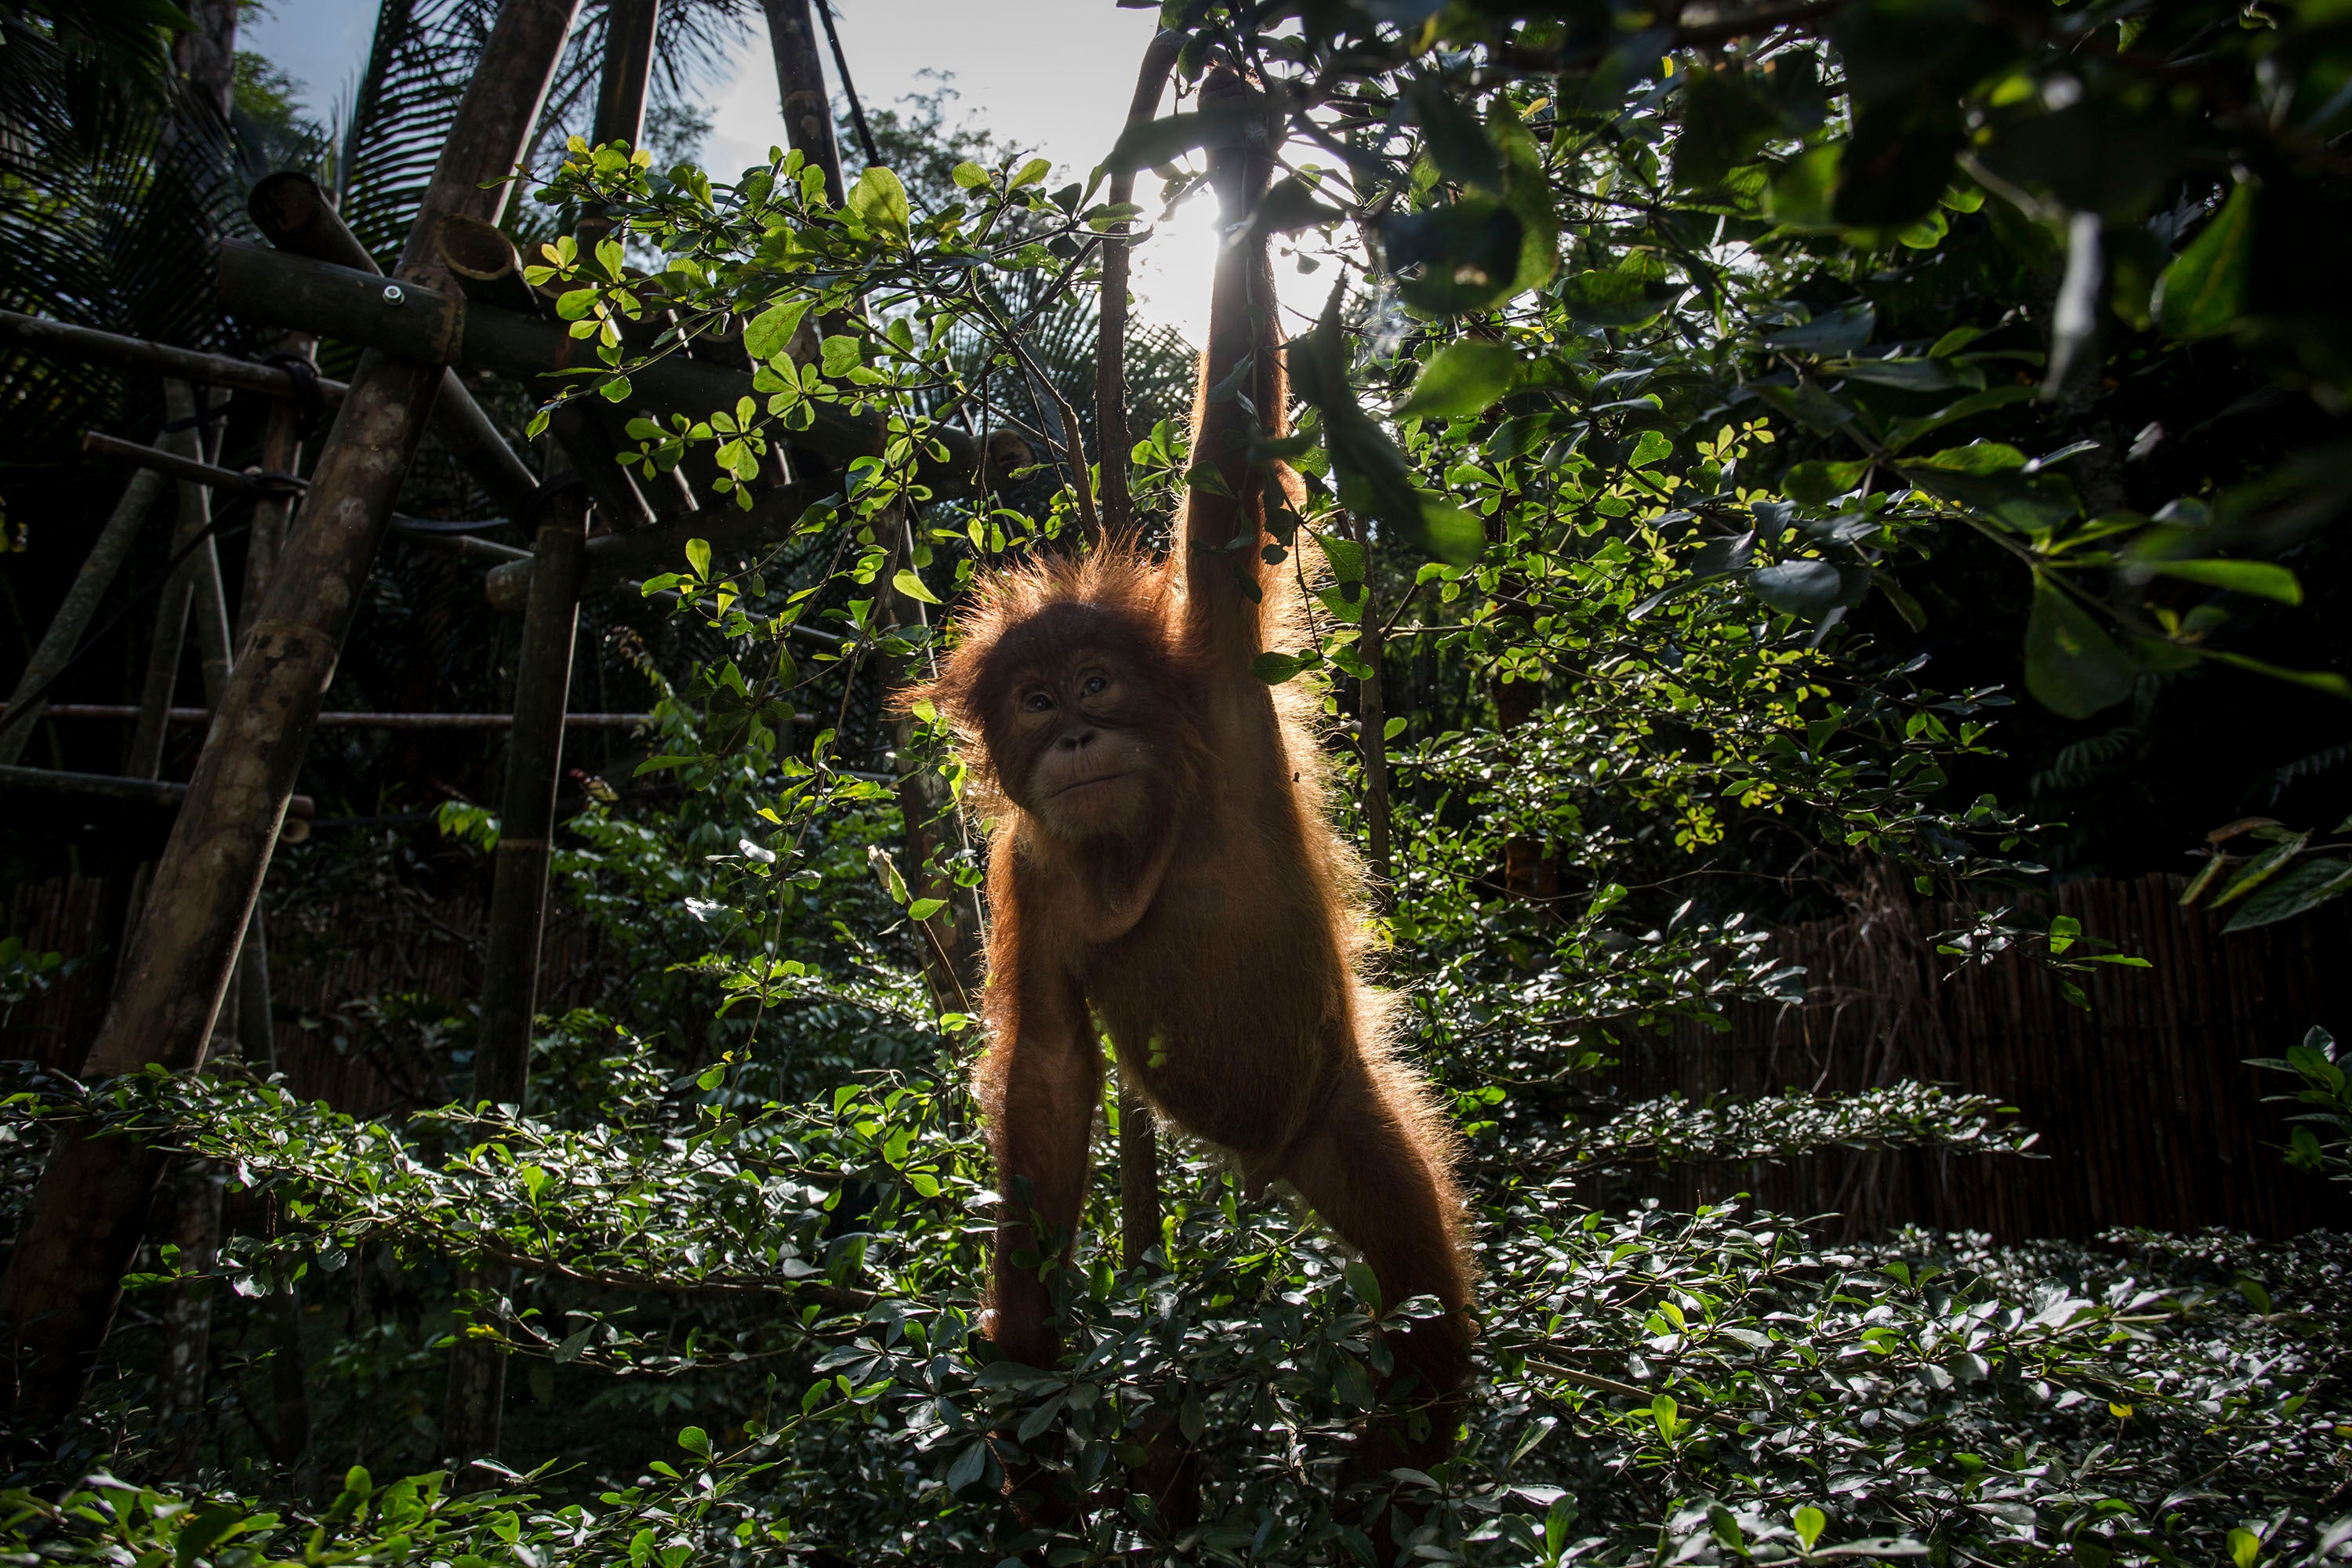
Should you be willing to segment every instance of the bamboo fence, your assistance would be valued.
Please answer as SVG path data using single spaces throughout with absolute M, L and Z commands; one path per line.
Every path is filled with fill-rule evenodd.
M 451 1096 L 439 1062 L 419 1048 L 421 1028 L 437 1016 L 467 1015 L 478 1005 L 487 938 L 480 900 L 411 901 L 372 898 L 310 902 L 272 926 L 272 993 L 276 1065 L 296 1094 L 362 1117 L 443 1101 Z M 80 956 L 95 950 L 101 883 L 96 879 L 67 877 L 20 886 L 10 899 L 5 932 L 22 936 L 31 950 Z M 0 1059 L 29 1059 L 66 1068 L 96 1032 L 100 1001 L 73 976 L 18 1006 L 0 1031 Z M 541 952 L 539 1011 L 559 1014 L 591 998 L 607 977 L 603 945 L 595 930 L 571 911 L 551 906 Z
M 2178 907 L 2178 877 L 2066 883 L 2053 908 L 2151 968 L 2099 965 L 2087 981 L 2093 1010 L 2072 1007 L 2039 963 L 2019 953 L 1956 973 L 1931 938 L 1969 923 L 1968 909 L 1864 889 L 1850 916 L 1776 930 L 1772 954 L 1807 970 L 1803 1005 L 1736 1005 L 1720 1033 L 1692 1021 L 1623 1046 L 1612 1095 L 1628 1103 L 1675 1091 L 1695 1100 L 1859 1089 L 1916 1076 L 1996 1097 L 2041 1136 L 2032 1156 L 1836 1151 L 1780 1162 L 1697 1163 L 1636 1174 L 1633 1193 L 1685 1205 L 1745 1194 L 1778 1212 L 1838 1217 L 1845 1234 L 1876 1234 L 1906 1222 L 2012 1238 L 2090 1236 L 2110 1227 L 2224 1226 L 2268 1237 L 2352 1222 L 2346 1193 L 2283 1164 L 2286 1107 L 2263 1102 L 2288 1080 L 2242 1065 L 2246 1057 L 2279 1055 L 2314 1025 L 2352 1029 L 2352 902 L 2280 926 L 2225 937 L 2216 917 Z M 418 1016 L 465 1013 L 478 1001 L 485 932 L 480 902 L 352 899 L 311 904 L 272 926 L 277 1062 L 297 1093 L 362 1115 L 436 1101 L 446 1089 L 414 1030 L 385 1023 L 380 998 L 419 997 Z M 64 878 L 16 889 L 5 928 L 37 951 L 91 952 L 100 891 L 95 879 Z M 95 1031 L 94 1000 L 71 978 L 19 1007 L 0 1033 L 0 1056 L 59 1064 Z M 561 907 L 551 909 L 541 968 L 540 1011 L 560 1011 L 593 997 L 611 976 L 594 931 Z
M 1879 1234 L 1901 1223 L 1990 1233 L 1998 1239 L 2092 1236 L 2109 1228 L 2227 1226 L 2269 1237 L 2352 1224 L 2347 1191 L 2284 1165 L 2290 1107 L 2264 1102 L 2294 1080 L 2244 1065 L 2249 1057 L 2280 1057 L 2313 1026 L 2352 1028 L 2352 904 L 2336 903 L 2299 921 L 2225 936 L 2221 918 L 2178 906 L 2181 878 L 2153 876 L 2063 884 L 2053 909 L 2150 968 L 2100 964 L 2084 981 L 2091 1010 L 2074 1007 L 2036 958 L 2012 952 L 1986 965 L 1958 970 L 1931 938 L 1970 923 L 1969 908 L 1890 897 L 1884 885 L 1864 890 L 1853 915 L 1775 931 L 1772 955 L 1806 969 L 1803 1005 L 1737 1005 L 1723 1033 L 1693 1021 L 1622 1050 L 1613 1087 L 1629 1102 L 1675 1091 L 1698 1100 L 1798 1089 L 1849 1090 L 1918 1077 L 2012 1104 L 2040 1140 L 2027 1158 L 1935 1151 L 1832 1152 L 1785 1161 L 1696 1164 L 1643 1174 L 1634 1190 L 1684 1206 L 1748 1193 L 1759 1205 L 1795 1215 L 1838 1215 L 1846 1235 Z

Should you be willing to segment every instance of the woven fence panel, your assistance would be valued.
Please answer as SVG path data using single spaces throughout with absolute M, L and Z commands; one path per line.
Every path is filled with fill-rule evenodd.
M 1685 1021 L 1670 1037 L 1627 1044 L 1614 1084 L 1629 1100 L 1675 1091 L 1696 1100 L 1800 1089 L 1848 1091 L 1917 1077 L 1997 1098 L 2041 1137 L 2032 1157 L 1836 1150 L 1785 1162 L 1699 1164 L 1643 1175 L 1635 1191 L 1684 1205 L 1746 1194 L 1778 1212 L 1834 1216 L 1846 1235 L 1877 1234 L 1902 1223 L 1990 1232 L 1999 1238 L 2090 1236 L 2112 1227 L 2225 1226 L 2271 1237 L 2352 1223 L 2346 1190 L 2286 1168 L 2279 1153 L 2291 1108 L 2264 1101 L 2293 1080 L 2243 1065 L 2248 1057 L 2278 1057 L 2315 1025 L 2340 1033 L 2352 1023 L 2352 906 L 2333 905 L 2300 921 L 2225 936 L 2215 916 L 2179 907 L 2182 879 L 2157 876 L 2063 884 L 2053 909 L 2150 968 L 2099 964 L 2085 984 L 2091 1009 L 2074 1007 L 2039 961 L 2016 952 L 1958 972 L 1932 938 L 1970 923 L 1966 907 L 1907 901 L 1882 883 L 1862 892 L 1853 916 L 1775 931 L 1772 953 L 1807 971 L 1803 1005 L 1736 1005 L 1724 1033 Z

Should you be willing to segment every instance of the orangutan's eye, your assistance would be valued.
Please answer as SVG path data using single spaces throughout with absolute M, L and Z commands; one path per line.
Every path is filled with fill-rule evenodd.
M 1106 678 L 1098 673 L 1087 678 L 1084 685 L 1084 694 L 1089 696 L 1097 695 L 1108 689 L 1108 682 Z
M 1034 691 L 1024 699 L 1024 708 L 1031 712 L 1041 713 L 1052 710 L 1055 705 L 1051 696 L 1042 691 Z

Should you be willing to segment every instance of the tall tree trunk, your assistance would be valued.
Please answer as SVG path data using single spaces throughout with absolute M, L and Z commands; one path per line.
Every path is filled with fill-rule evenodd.
M 768 23 L 789 144 L 824 174 L 828 200 L 837 207 L 844 198 L 845 187 L 829 97 L 824 85 L 809 0 L 760 0 Z
M 190 787 L 162 858 L 116 994 L 83 1074 L 110 1077 L 153 1064 L 182 1071 L 202 1064 L 264 870 L 335 663 L 442 377 L 443 367 L 370 352 L 362 356 L 216 721 L 209 729 Z M 152 1147 L 64 1132 L 53 1148 L 0 1285 L 0 1314 L 15 1360 L 5 1423 L 19 1431 L 61 1418 L 78 1401 L 110 1324 L 164 1157 Z M 579 0 L 505 0 L 458 111 L 395 273 L 433 287 L 446 284 L 431 243 L 436 225 L 454 213 L 495 219 L 558 60 Z
M 635 145 L 641 140 L 661 0 L 612 0 L 607 12 L 597 105 L 593 122 L 592 140 L 596 146 L 617 141 Z M 583 252 L 593 252 L 595 244 L 608 235 L 613 226 L 604 208 L 594 205 L 583 214 L 578 230 Z

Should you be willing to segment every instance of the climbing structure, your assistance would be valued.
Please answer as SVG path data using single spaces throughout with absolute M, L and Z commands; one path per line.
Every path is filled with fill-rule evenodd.
M 562 405 L 527 461 L 478 405 L 460 372 L 507 376 L 543 401 L 579 347 L 530 284 L 499 222 L 580 0 L 504 0 L 395 264 L 386 275 L 307 176 L 274 174 L 252 188 L 247 208 L 267 246 L 225 240 L 218 254 L 220 304 L 235 320 L 279 331 L 279 351 L 257 362 L 0 311 L 0 341 L 21 352 L 163 376 L 171 420 L 147 446 L 90 434 L 87 450 L 131 467 L 124 492 L 0 711 L 0 786 L 168 801 L 177 813 L 135 916 L 83 1077 L 201 1067 L 222 1029 L 263 1060 L 268 1049 L 267 959 L 257 900 L 278 835 L 309 814 L 293 787 L 308 745 L 321 724 L 510 725 L 482 987 L 475 1092 L 502 1103 L 523 1103 L 565 730 L 628 723 L 639 716 L 568 711 L 580 602 L 677 567 L 691 537 L 724 554 L 753 551 L 784 537 L 849 459 L 879 449 L 880 423 L 824 415 L 761 479 L 752 508 L 700 511 L 688 472 L 646 481 L 614 461 L 629 415 L 707 414 L 751 393 L 751 366 L 738 340 L 705 337 L 635 374 L 631 407 L 593 400 Z M 75 1405 L 109 1323 L 168 1156 L 157 1149 L 65 1136 L 51 1152 L 0 1289 L 12 1359 L 11 1425 L 46 1423 Z M 511 715 L 324 713 L 327 689 L 383 541 L 394 532 L 483 564 L 488 601 L 521 619 Z M 24 746 L 157 501 L 174 486 L 182 501 L 145 682 L 124 775 L 69 773 L 19 765 Z M 809 0 L 763 0 L 792 144 L 843 188 Z M 427 428 L 533 542 L 528 552 L 397 513 L 399 496 Z M 593 132 L 597 144 L 640 138 L 660 0 L 612 0 Z M 464 1347 L 453 1358 L 444 1447 L 458 1456 L 496 1447 L 504 1357 Z M 230 470 L 207 446 L 205 407 L 234 391 L 274 401 L 261 465 Z M 209 514 L 214 496 L 254 500 L 242 609 L 232 626 Z M 159 777 L 165 726 L 198 717 L 207 724 L 192 777 L 183 785 Z M 947 455 L 925 477 L 943 495 L 971 487 L 984 443 L 942 429 Z M 173 708 L 174 675 L 192 624 L 205 672 L 202 710 Z M 362 350 L 348 384 L 320 375 L 312 352 L 320 338 Z M 314 462 L 302 473 L 299 425 L 310 409 L 334 413 Z M 470 1281 L 495 1302 L 505 1281 L 487 1273 Z M 945 984 L 970 955 L 941 952 Z M 100 717 L 88 703 L 50 712 Z

